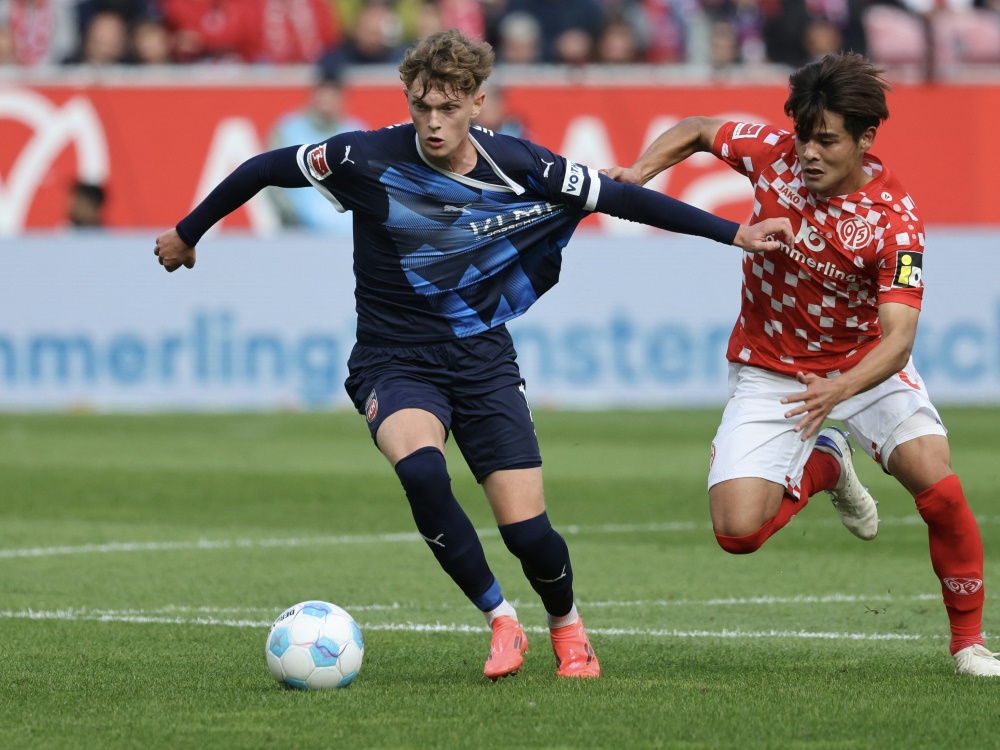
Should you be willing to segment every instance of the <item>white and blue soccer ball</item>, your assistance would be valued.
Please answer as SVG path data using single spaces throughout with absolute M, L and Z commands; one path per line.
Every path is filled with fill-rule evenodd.
M 360 628 L 348 612 L 336 605 L 321 601 L 307 601 L 295 605 L 284 611 L 275 621 L 271 627 L 266 640 L 265 655 L 269 670 L 278 682 L 288 687 L 305 690 L 340 688 L 350 685 L 358 675 L 364 655 L 364 644 Z

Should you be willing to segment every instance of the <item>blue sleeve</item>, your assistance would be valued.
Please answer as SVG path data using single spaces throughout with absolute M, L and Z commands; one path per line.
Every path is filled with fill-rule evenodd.
M 586 211 L 595 211 L 674 232 L 708 238 L 731 246 L 740 225 L 658 192 L 630 184 L 619 183 L 591 168 L 568 160 L 530 142 L 522 141 L 532 156 L 531 180 L 555 202 L 561 202 Z
M 269 186 L 288 188 L 310 187 L 310 183 L 299 167 L 297 161 L 298 146 L 292 146 L 264 153 L 247 160 L 213 189 L 211 193 L 183 219 L 177 224 L 176 229 L 182 241 L 192 248 L 213 225 L 248 201 L 262 189 Z
M 658 192 L 631 184 L 618 183 L 605 175 L 599 175 L 599 190 L 595 207 L 596 211 L 628 220 L 679 233 L 704 237 L 728 245 L 733 243 L 740 225 Z

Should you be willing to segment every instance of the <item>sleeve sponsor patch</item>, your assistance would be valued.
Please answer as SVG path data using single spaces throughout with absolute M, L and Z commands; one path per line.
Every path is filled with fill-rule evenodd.
M 309 171 L 316 180 L 322 181 L 331 175 L 332 171 L 328 165 L 326 154 L 326 144 L 324 143 L 313 148 L 307 153 L 306 160 Z
M 578 164 L 567 161 L 566 165 L 566 169 L 562 186 L 562 193 L 576 197 L 581 197 L 583 191 L 585 171 L 584 167 Z
M 918 288 L 922 287 L 922 253 L 911 250 L 897 251 L 895 270 L 893 280 L 893 287 L 901 287 Z

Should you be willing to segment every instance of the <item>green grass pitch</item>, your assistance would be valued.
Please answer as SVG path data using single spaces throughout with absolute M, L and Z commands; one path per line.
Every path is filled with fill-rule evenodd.
M 492 684 L 481 673 L 488 642 L 484 621 L 440 570 L 417 535 L 395 475 L 370 442 L 360 416 L 346 414 L 96 416 L 0 414 L 0 746 L 36 748 L 742 748 L 995 748 L 1000 681 L 957 677 L 947 652 L 947 620 L 927 553 L 926 531 L 906 493 L 862 455 L 858 471 L 881 502 L 882 528 L 875 542 L 859 542 L 844 529 L 822 494 L 756 555 L 735 557 L 720 551 L 710 531 L 705 487 L 708 447 L 721 411 L 537 413 L 550 516 L 571 545 L 578 603 L 604 670 L 599 681 L 557 680 L 541 607 L 497 534 L 484 499 L 453 446 L 449 456 L 455 491 L 483 536 L 488 558 L 527 629 L 530 647 L 522 674 Z M 310 598 L 331 600 L 352 612 L 364 631 L 367 655 L 358 680 L 346 690 L 304 693 L 279 689 L 266 669 L 262 649 L 269 624 L 286 606 Z M 946 409 L 955 465 L 983 531 L 988 592 L 1000 585 L 1000 471 L 996 435 L 1000 410 Z M 1000 607 L 987 598 L 987 645 L 1000 649 Z

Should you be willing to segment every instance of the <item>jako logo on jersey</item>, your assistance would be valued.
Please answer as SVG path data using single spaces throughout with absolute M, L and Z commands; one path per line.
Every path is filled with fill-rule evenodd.
M 837 235 L 845 248 L 855 252 L 867 247 L 874 238 L 874 232 L 871 226 L 863 219 L 857 216 L 853 216 L 838 222 L 837 227 Z
M 376 392 L 373 388 L 365 403 L 365 415 L 368 423 L 372 423 L 377 416 L 378 408 L 378 401 Z
M 922 287 L 922 253 L 909 250 L 897 252 L 896 268 L 893 282 L 893 286 L 917 288 Z
M 805 206 L 806 199 L 787 185 L 783 183 L 776 187 L 776 189 L 779 195 L 786 201 L 790 203 L 800 210 Z
M 942 580 L 945 586 L 951 591 L 957 594 L 964 595 L 970 595 L 975 593 L 981 589 L 983 585 L 982 579 L 968 578 L 944 578 Z
M 567 166 L 562 187 L 562 192 L 569 195 L 578 196 L 582 195 L 582 191 L 584 179 L 584 170 L 582 166 L 571 162 L 567 162 Z
M 326 145 L 325 143 L 310 150 L 307 155 L 307 162 L 310 172 L 314 178 L 320 181 L 330 176 L 333 173 L 328 164 L 326 154 Z

